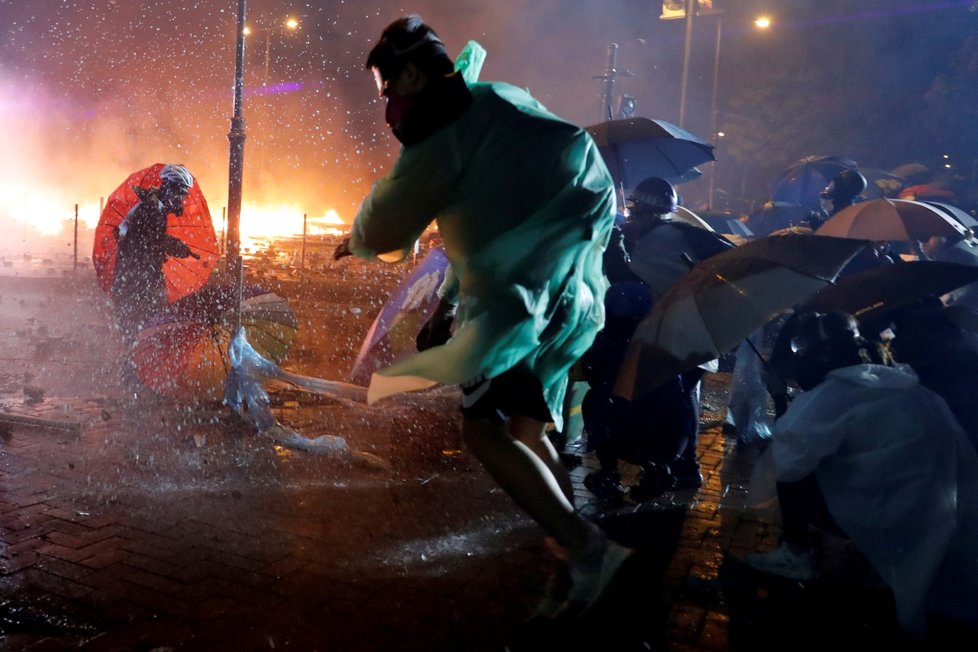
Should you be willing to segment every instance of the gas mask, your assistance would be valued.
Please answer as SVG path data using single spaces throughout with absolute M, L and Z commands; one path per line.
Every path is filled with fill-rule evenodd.
M 189 193 L 189 188 L 181 185 L 176 185 L 168 183 L 164 183 L 161 190 L 159 199 L 163 205 L 166 214 L 173 214 L 179 217 L 183 215 L 184 209 L 184 199 Z

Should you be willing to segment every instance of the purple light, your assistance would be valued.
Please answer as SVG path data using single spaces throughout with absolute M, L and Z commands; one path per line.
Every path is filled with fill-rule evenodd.
M 278 84 L 260 87 L 251 88 L 247 88 L 243 91 L 245 96 L 254 96 L 271 95 L 296 92 L 303 90 L 304 86 L 303 82 L 287 82 Z

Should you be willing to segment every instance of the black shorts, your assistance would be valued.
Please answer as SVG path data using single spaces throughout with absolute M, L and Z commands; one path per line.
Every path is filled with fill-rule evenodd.
M 486 419 L 499 423 L 505 422 L 509 417 L 521 415 L 546 423 L 552 421 L 552 416 L 543 396 L 543 389 L 539 379 L 527 373 L 511 369 L 492 379 L 484 379 L 462 387 L 463 394 L 461 410 L 465 418 Z

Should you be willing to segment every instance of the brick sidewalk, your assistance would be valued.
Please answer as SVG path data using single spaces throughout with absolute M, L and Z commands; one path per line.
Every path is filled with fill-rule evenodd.
M 343 432 L 354 421 L 361 435 L 349 443 L 391 463 L 383 466 L 296 453 L 246 433 L 219 408 L 180 412 L 162 403 L 131 409 L 108 397 L 64 400 L 50 397 L 20 413 L 77 420 L 78 431 L 12 426 L 0 446 L 0 535 L 4 606 L 0 649 L 181 650 L 484 650 L 585 649 L 757 650 L 806 641 L 820 643 L 899 644 L 886 594 L 844 575 L 806 586 L 757 578 L 740 561 L 746 554 L 776 545 L 778 529 L 756 520 L 745 508 L 746 487 L 757 449 L 738 450 L 720 431 L 718 401 L 707 393 L 700 457 L 706 481 L 697 495 L 666 494 L 660 501 L 601 516 L 579 483 L 594 462 L 588 456 L 574 472 L 582 511 L 600 519 L 611 535 L 638 550 L 604 602 L 578 621 L 541 627 L 521 624 L 539 598 L 553 565 L 535 528 L 457 446 L 453 394 L 445 392 L 360 412 L 321 401 L 282 409 L 280 418 L 303 424 L 306 435 Z M 441 423 L 433 430 L 411 431 L 419 412 Z
M 0 645 L 1 650 L 465 650 L 710 650 L 821 649 L 842 644 L 876 648 L 905 646 L 895 626 L 888 594 L 876 588 L 845 546 L 833 544 L 822 563 L 823 578 L 806 585 L 757 577 L 740 562 L 748 553 L 775 546 L 780 531 L 756 518 L 745 506 L 748 478 L 759 451 L 730 442 L 720 430 L 728 376 L 707 374 L 699 453 L 706 482 L 697 494 L 668 494 L 654 503 L 603 513 L 580 483 L 594 463 L 588 455 L 573 473 L 581 513 L 600 521 L 612 536 L 637 550 L 603 601 L 578 621 L 525 625 L 555 564 L 542 545 L 542 536 L 462 449 L 458 439 L 457 397 L 452 390 L 393 400 L 375 408 L 352 408 L 298 393 L 277 393 L 276 416 L 308 436 L 340 434 L 365 457 L 339 459 L 286 450 L 256 436 L 218 405 L 181 409 L 164 402 L 126 405 L 116 384 L 120 352 L 107 328 L 111 308 L 96 287 L 43 287 L 7 280 L 2 289 L 0 413 L 49 420 L 56 429 L 14 424 L 0 428 Z M 327 287 L 299 303 L 321 328 L 304 328 L 293 348 L 298 372 L 343 371 L 352 353 L 324 348 L 319 333 L 348 338 L 366 328 Z M 45 391 L 38 403 L 25 393 L 28 375 Z

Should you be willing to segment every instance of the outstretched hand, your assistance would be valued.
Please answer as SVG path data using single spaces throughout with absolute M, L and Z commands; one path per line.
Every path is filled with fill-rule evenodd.
M 334 251 L 333 256 L 333 260 L 338 260 L 344 257 L 353 255 L 351 250 L 349 248 L 349 244 L 350 238 L 346 236 L 341 242 Z

